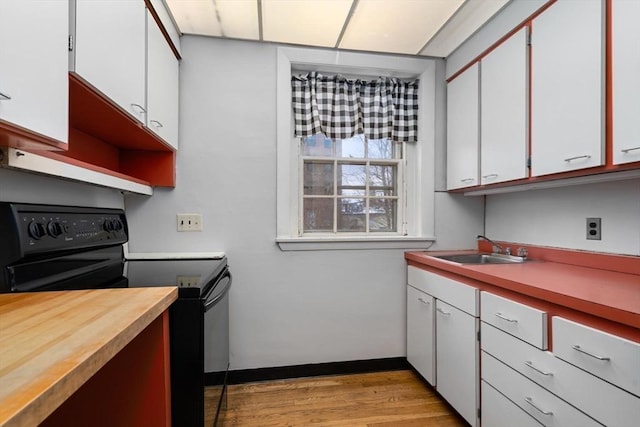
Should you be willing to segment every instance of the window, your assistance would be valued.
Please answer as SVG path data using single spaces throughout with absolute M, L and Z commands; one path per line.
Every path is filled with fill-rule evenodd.
M 276 205 L 277 229 L 276 242 L 282 250 L 383 249 L 418 249 L 428 247 L 433 240 L 434 220 L 434 168 L 436 121 L 436 61 L 428 59 L 318 49 L 279 47 L 277 58 L 277 196 Z M 317 131 L 302 137 L 294 137 L 294 116 L 292 112 L 292 77 L 315 70 L 333 75 L 360 76 L 369 80 L 384 76 L 408 80 L 420 79 L 420 110 L 418 121 L 420 139 L 416 142 L 392 142 L 387 139 L 366 139 L 359 131 L 355 137 L 327 138 Z
M 333 140 L 320 133 L 310 137 L 302 137 L 300 143 L 300 156 L 302 175 L 300 193 L 302 197 L 299 229 L 301 235 L 316 233 L 405 233 L 402 226 L 403 200 L 403 155 L 402 144 L 385 139 L 370 140 L 361 135 L 346 139 Z

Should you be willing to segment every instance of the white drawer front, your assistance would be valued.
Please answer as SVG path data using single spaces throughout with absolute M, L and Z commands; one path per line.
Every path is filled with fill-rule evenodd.
M 515 371 L 483 351 L 482 356 L 482 371 L 483 379 L 499 391 L 509 399 L 544 425 L 552 427 L 595 427 L 601 425 L 580 411 Z
M 487 383 L 484 381 L 481 382 L 482 400 L 482 408 L 481 413 L 483 426 L 494 427 L 540 427 L 540 423 L 533 418 Z
M 479 290 L 471 286 L 447 278 L 434 273 L 428 272 L 412 266 L 408 266 L 408 284 L 445 302 L 458 308 L 475 317 L 479 317 Z
M 556 356 L 620 387 L 640 397 L 640 344 L 558 317 L 553 317 L 552 325 L 553 335 L 553 351 Z
M 493 356 L 530 379 L 568 402 L 603 424 L 612 427 L 627 427 L 640 419 L 640 398 L 633 395 L 553 356 L 550 352 L 540 350 L 489 325 L 481 323 L 481 344 L 483 351 Z
M 548 349 L 547 336 L 547 313 L 545 312 L 487 292 L 481 292 L 481 320 L 494 326 L 543 350 Z

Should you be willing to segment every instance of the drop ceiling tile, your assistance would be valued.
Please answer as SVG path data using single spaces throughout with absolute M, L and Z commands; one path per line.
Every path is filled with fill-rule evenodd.
M 362 50 L 411 54 L 417 54 L 465 0 L 360 0 L 344 35 L 340 48 Z
M 297 44 L 313 46 L 334 47 L 342 30 L 352 4 L 352 0 L 262 0 L 263 39 L 267 41 Z
M 181 33 L 257 40 L 259 38 L 258 7 L 257 0 L 166 0 Z

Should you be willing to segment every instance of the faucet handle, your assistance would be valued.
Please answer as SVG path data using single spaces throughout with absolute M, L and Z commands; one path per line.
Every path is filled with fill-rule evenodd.
M 502 253 L 502 249 L 501 247 L 494 244 L 492 247 L 492 252 L 495 253 L 500 254 Z
M 508 247 L 506 249 L 505 247 L 504 253 L 507 255 L 511 255 L 511 249 L 512 248 Z
M 523 258 L 526 258 L 528 255 L 528 250 L 524 247 L 519 247 L 517 251 L 517 255 Z

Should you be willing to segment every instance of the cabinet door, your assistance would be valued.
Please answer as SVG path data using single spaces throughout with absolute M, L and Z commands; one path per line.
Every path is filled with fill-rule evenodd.
M 147 12 L 147 127 L 176 149 L 178 145 L 178 109 L 179 63 L 151 14 Z
M 478 326 L 478 319 L 456 308 L 437 299 L 436 304 L 436 365 L 437 391 L 461 414 L 463 418 L 473 426 L 478 425 L 479 365 L 479 347 L 477 338 Z
M 435 307 L 435 299 L 431 296 L 407 285 L 407 359 L 412 366 L 432 385 L 436 386 L 435 367 L 435 325 L 434 321 Z
M 452 189 L 468 187 L 478 185 L 479 121 L 479 67 L 477 63 L 448 83 L 447 92 L 447 188 Z
M 527 178 L 528 122 L 528 69 L 527 28 L 525 27 L 512 36 L 481 61 L 481 136 L 480 140 L 481 154 L 481 184 L 489 184 L 523 178 Z
M 65 143 L 68 139 L 68 81 L 67 48 L 69 15 L 67 2 L 59 1 L 3 0 L 0 4 L 0 83 L 0 120 L 6 121 L 18 126 Z
M 602 165 L 604 161 L 604 125 L 604 114 L 603 9 L 604 5 L 601 0 L 559 1 L 555 3 L 533 21 L 532 34 L 532 172 L 534 176 L 563 172 Z
M 76 0 L 74 63 L 71 69 L 143 124 L 145 120 L 146 99 L 145 94 L 145 59 L 146 55 L 145 44 L 146 37 L 145 18 L 145 3 L 140 0 Z
M 612 32 L 613 40 L 612 44 L 613 76 L 613 164 L 619 164 L 640 161 L 640 106 L 640 50 L 637 45 L 640 38 L 640 2 L 625 0 L 612 0 Z

